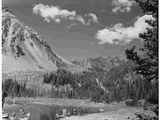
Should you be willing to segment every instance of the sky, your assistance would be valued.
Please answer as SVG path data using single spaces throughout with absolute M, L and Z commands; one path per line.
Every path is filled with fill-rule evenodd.
M 124 56 L 124 50 L 129 47 L 135 44 L 138 45 L 142 42 L 139 39 L 138 34 L 145 31 L 147 27 L 151 27 L 144 21 L 147 19 L 152 19 L 152 16 L 144 15 L 138 6 L 134 1 L 130 0 L 3 0 L 2 3 L 3 7 L 7 7 L 12 10 L 19 20 L 23 22 L 26 25 L 30 26 L 36 30 L 49 44 L 49 45 L 55 49 L 57 53 L 65 58 L 69 59 L 104 56 Z

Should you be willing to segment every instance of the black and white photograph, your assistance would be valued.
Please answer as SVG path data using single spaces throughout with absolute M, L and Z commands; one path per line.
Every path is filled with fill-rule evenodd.
M 1 70 L 1 105 L 2 120 L 158 120 L 159 118 L 159 28 L 159 0 L 1 0 L 1 61 L 2 59 Z

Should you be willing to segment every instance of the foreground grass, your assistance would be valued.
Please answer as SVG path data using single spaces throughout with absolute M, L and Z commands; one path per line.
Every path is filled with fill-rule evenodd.
M 95 103 L 88 100 L 83 100 L 71 99 L 67 99 L 49 98 L 25 98 L 23 97 L 9 98 L 10 97 L 6 98 L 6 105 L 8 106 L 8 110 L 6 109 L 7 111 L 9 110 L 11 112 L 16 111 L 18 111 L 12 108 L 13 109 L 12 111 L 10 107 L 9 109 L 9 106 L 17 105 L 16 106 L 18 110 L 21 107 L 26 108 L 26 106 L 33 106 L 38 108 L 38 106 L 48 107 L 48 108 L 52 109 L 53 112 L 57 114 L 62 114 L 62 112 L 64 109 L 66 110 L 68 115 L 83 115 L 91 113 L 96 113 L 103 112 L 105 110 L 105 106 L 107 105 L 100 103 Z M 112 108 L 112 106 L 109 107 Z
M 31 120 L 55 120 L 56 118 L 55 119 L 56 114 L 62 114 L 62 111 L 65 109 L 67 111 L 67 115 L 72 117 L 69 118 L 72 120 L 101 120 L 103 118 L 116 118 L 110 120 L 125 120 L 124 118 L 128 119 L 129 116 L 129 118 L 134 117 L 134 113 L 139 111 L 143 111 L 143 109 L 141 108 L 135 107 L 131 107 L 127 106 L 123 103 L 116 103 L 108 104 L 98 103 L 92 102 L 88 100 L 76 99 L 71 99 L 47 98 L 30 98 L 18 97 L 16 98 L 7 98 L 6 101 L 5 108 L 4 110 L 10 113 L 10 114 L 14 112 L 18 112 L 20 108 L 23 108 L 26 112 L 30 112 L 31 114 Z M 93 118 L 97 118 L 98 119 L 93 119 Z M 121 117 L 122 119 L 119 118 Z

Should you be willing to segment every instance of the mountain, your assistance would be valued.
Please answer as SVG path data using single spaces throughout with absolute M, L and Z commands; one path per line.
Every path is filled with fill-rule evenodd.
M 5 8 L 2 12 L 2 59 L 3 57 L 2 66 L 2 72 L 5 73 L 28 72 L 32 72 L 36 71 L 39 72 L 46 72 L 55 71 L 60 68 L 63 68 L 71 71 L 80 70 L 81 70 L 81 66 L 75 65 L 69 61 L 58 55 L 47 43 L 35 30 L 28 26 L 27 26 L 17 19 L 15 15 L 10 10 Z
M 73 60 L 72 59 L 72 63 L 83 67 L 84 68 L 89 70 L 91 69 L 95 69 L 100 70 L 100 69 L 104 71 L 108 71 L 114 67 L 119 65 L 124 62 L 125 62 L 125 58 L 121 57 L 114 56 L 110 57 L 111 56 L 105 57 L 99 56 L 101 57 L 92 58 L 88 58 L 76 60 L 77 59 Z

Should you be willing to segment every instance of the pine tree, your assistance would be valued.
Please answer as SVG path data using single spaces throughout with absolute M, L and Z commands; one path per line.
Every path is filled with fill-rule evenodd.
M 135 64 L 135 71 L 139 74 L 143 76 L 145 82 L 148 86 L 149 87 L 145 89 L 149 91 L 150 97 L 154 98 L 154 102 L 158 102 L 158 46 L 159 48 L 158 43 L 158 0 L 135 0 L 143 10 L 144 14 L 148 14 L 153 16 L 155 20 L 145 21 L 153 28 L 147 29 L 147 32 L 139 35 L 140 39 L 141 39 L 144 41 L 144 45 L 141 49 L 137 50 L 136 51 L 136 47 L 134 45 L 131 49 L 127 49 L 125 52 L 128 59 L 133 61 Z M 138 53 L 142 52 L 141 53 L 141 54 Z M 154 88 L 154 92 L 153 91 Z M 154 95 L 152 94 L 154 93 Z

